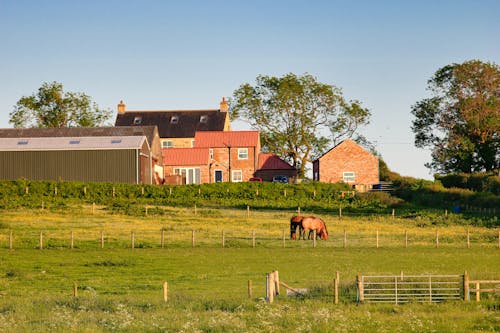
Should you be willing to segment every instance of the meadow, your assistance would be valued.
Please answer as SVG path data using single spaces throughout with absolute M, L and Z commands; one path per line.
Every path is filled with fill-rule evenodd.
M 320 332 L 500 332 L 500 296 L 493 294 L 483 294 L 481 303 L 456 301 L 437 304 L 415 303 L 405 305 L 356 303 L 355 276 L 361 274 L 462 274 L 467 271 L 472 279 L 500 279 L 500 254 L 497 229 L 453 223 L 455 217 L 451 214 L 447 217 L 451 223 L 435 225 L 430 217 L 403 218 L 387 216 L 343 217 L 333 214 L 320 214 L 327 224 L 330 235 L 329 241 L 318 241 L 315 248 L 311 240 L 289 241 L 289 219 L 293 211 L 198 208 L 163 207 L 162 214 L 137 216 L 114 213 L 102 206 L 94 207 L 83 204 L 59 209 L 3 210 L 0 216 L 0 331 L 9 332 L 43 331 L 68 332 Z M 273 304 L 265 303 L 265 274 L 278 269 L 281 280 L 294 287 L 309 289 L 309 293 L 299 297 L 277 296 Z M 340 303 L 333 304 L 332 283 L 337 270 L 340 275 Z M 163 300 L 163 284 L 167 280 L 169 288 L 168 303 Z M 252 298 L 248 297 L 248 280 L 252 282 Z M 9 235 L 12 231 L 13 250 L 9 250 Z M 70 247 L 70 233 L 74 235 L 74 245 Z M 164 243 L 161 247 L 161 230 L 164 230 Z M 40 231 L 44 234 L 40 251 Z M 466 240 L 467 229 L 470 236 L 468 247 Z M 76 282 L 78 297 L 73 295 Z

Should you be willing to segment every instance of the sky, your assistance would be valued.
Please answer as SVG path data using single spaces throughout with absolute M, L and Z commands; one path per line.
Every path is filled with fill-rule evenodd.
M 288 73 L 313 75 L 320 82 L 341 88 L 345 98 L 359 100 L 372 114 L 370 124 L 360 130 L 374 145 L 390 169 L 406 176 L 432 179 L 432 172 L 423 165 L 430 160 L 430 150 L 415 148 L 411 125 L 412 121 L 411 108 L 417 101 L 430 96 L 426 83 L 440 67 L 475 59 L 500 64 L 500 0 L 345 1 L 323 0 L 231 0 L 136 1 L 118 0 L 0 0 L 0 128 L 10 128 L 9 114 L 20 97 L 34 94 L 43 83 L 55 81 L 63 83 L 65 91 L 85 92 L 102 108 L 115 110 L 119 101 L 124 100 L 128 110 L 217 109 L 222 97 L 230 98 L 235 90 L 243 83 L 255 84 L 257 75 L 283 76 Z M 250 129 L 246 123 L 235 122 L 232 129 Z

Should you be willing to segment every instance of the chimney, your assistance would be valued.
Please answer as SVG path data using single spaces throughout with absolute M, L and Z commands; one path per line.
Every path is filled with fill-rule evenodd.
M 220 103 L 220 111 L 223 112 L 228 112 L 229 107 L 227 101 L 226 102 L 225 97 L 223 97 L 221 102 Z
M 122 99 L 118 105 L 117 104 L 117 109 L 119 114 L 122 114 L 126 112 L 126 106 L 123 102 Z

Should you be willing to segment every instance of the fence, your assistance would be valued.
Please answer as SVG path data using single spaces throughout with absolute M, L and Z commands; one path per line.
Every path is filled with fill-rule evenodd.
M 402 271 L 400 275 L 389 276 L 385 275 L 377 276 L 357 276 L 357 298 L 358 302 L 380 303 L 393 303 L 398 304 L 412 302 L 440 302 L 444 301 L 464 299 L 464 293 L 463 288 L 465 284 L 465 275 L 404 275 Z
M 370 233 L 366 232 L 341 230 L 333 233 L 330 229 L 329 240 L 290 240 L 287 228 L 277 229 L 274 233 L 267 230 L 253 230 L 247 233 L 223 229 L 218 231 L 208 230 L 167 229 L 163 228 L 157 231 L 148 230 L 124 232 L 80 230 L 64 231 L 12 231 L 0 234 L 0 248 L 7 248 L 11 250 L 23 248 L 101 248 L 109 247 L 114 248 L 164 248 L 168 246 L 183 247 L 215 246 L 226 247 L 255 247 L 259 246 L 274 247 L 305 247 L 364 248 L 401 247 L 408 248 L 412 246 L 441 248 L 448 246 L 467 248 L 475 246 L 494 246 L 500 249 L 500 231 L 490 231 L 478 233 L 477 237 L 468 230 L 461 234 L 440 234 L 439 229 L 410 232 L 406 231 L 399 233 L 392 231 L 387 232 L 377 229 Z

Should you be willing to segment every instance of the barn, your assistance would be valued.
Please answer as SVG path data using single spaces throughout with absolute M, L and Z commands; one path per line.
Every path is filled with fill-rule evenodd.
M 151 149 L 145 136 L 105 136 L 101 137 L 30 137 L 4 138 L 0 139 L 0 179 L 55 180 L 93 182 L 117 182 L 139 184 L 149 184 L 153 182 L 152 158 Z

